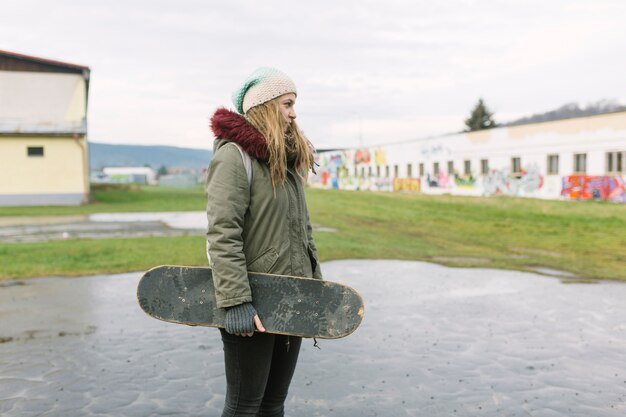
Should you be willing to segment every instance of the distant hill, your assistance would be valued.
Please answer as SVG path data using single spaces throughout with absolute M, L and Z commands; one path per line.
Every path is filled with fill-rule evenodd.
M 104 167 L 113 166 L 143 166 L 148 165 L 155 169 L 165 166 L 169 168 L 174 167 L 201 168 L 207 167 L 213 153 L 209 150 L 203 149 L 184 148 L 169 146 L 151 146 L 129 145 L 106 144 L 89 142 L 90 166 L 90 170 L 99 170 Z
M 557 109 L 542 113 L 535 114 L 506 123 L 501 124 L 500 126 L 512 126 L 565 119 L 602 114 L 626 110 L 626 106 L 614 100 L 608 100 L 604 99 L 583 107 L 577 103 L 569 103 L 562 106 Z

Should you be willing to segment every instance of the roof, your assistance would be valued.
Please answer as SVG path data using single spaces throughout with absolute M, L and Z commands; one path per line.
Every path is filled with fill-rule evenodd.
M 83 136 L 87 134 L 87 125 L 85 120 L 78 122 L 73 122 L 50 124 L 49 125 L 33 123 L 28 124 L 28 123 L 21 124 L 17 123 L 8 123 L 0 121 L 0 136 L 69 136 Z
M 60 61 L 28 55 L 18 53 L 4 50 L 0 50 L 0 70 L 11 71 L 55 72 L 82 74 L 87 79 L 89 78 L 90 68 L 86 66 Z
M 87 131 L 86 115 L 90 75 L 90 70 L 87 66 L 32 56 L 4 50 L 0 50 L 0 85 L 3 95 L 0 105 L 0 136 L 26 135 L 41 136 L 65 136 L 86 135 Z M 78 102 L 74 96 L 80 83 L 84 83 L 83 111 L 68 116 L 68 110 Z

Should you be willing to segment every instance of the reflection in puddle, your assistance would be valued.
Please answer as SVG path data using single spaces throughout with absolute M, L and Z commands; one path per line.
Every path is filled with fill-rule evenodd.
M 207 228 L 207 217 L 204 211 L 192 212 L 149 212 L 127 213 L 100 213 L 81 216 L 10 217 L 4 218 L 0 217 L 0 242 L 6 243 L 29 242 L 38 242 L 73 239 L 94 239 L 162 236 L 204 235 Z M 315 230 L 321 232 L 335 232 L 335 229 L 316 227 Z

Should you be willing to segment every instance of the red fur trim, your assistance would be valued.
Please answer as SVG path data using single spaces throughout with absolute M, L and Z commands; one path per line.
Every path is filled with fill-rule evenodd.
M 211 128 L 216 138 L 222 138 L 236 143 L 253 158 L 264 161 L 269 161 L 269 155 L 267 142 L 263 136 L 239 114 L 231 111 L 225 108 L 219 108 L 211 118 Z

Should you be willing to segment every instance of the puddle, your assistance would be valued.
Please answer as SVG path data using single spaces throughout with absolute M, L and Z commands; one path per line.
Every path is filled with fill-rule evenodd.
M 566 271 L 558 270 L 546 267 L 529 267 L 528 269 L 543 275 L 551 276 L 561 278 L 567 278 L 574 279 L 579 278 L 574 274 Z
M 160 236 L 205 235 L 207 226 L 207 216 L 203 210 L 193 212 L 162 212 L 154 213 L 150 212 L 134 213 L 100 213 L 82 216 L 60 216 L 0 218 L 0 242 L 7 243 L 39 242 L 74 239 L 98 239 Z M 316 227 L 315 231 L 326 232 L 336 232 L 336 229 L 320 227 Z
M 26 283 L 22 281 L 7 281 L 5 282 L 0 282 L 0 288 L 7 287 L 18 286 L 22 286 L 26 285 Z
M 438 262 L 462 262 L 483 263 L 489 263 L 491 260 L 487 258 L 469 257 L 449 257 L 435 256 L 437 257 L 432 257 L 432 260 Z

